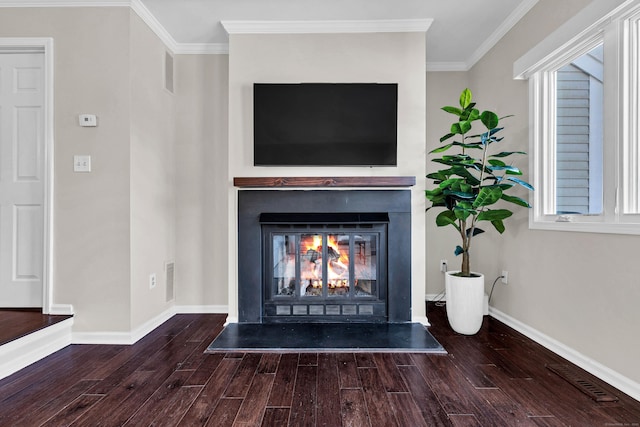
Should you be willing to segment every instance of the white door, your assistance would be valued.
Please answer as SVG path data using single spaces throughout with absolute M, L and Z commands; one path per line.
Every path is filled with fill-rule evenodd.
M 0 49 L 0 307 L 43 307 L 44 194 L 44 53 L 4 53 Z

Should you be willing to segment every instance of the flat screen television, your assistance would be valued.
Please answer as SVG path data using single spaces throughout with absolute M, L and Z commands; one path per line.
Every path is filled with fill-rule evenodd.
M 397 166 L 397 83 L 254 83 L 254 165 L 259 166 Z

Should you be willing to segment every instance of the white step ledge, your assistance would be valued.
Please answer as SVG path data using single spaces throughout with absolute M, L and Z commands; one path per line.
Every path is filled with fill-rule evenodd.
M 0 379 L 8 376 L 67 346 L 71 344 L 73 317 L 37 331 L 26 336 L 12 341 L 0 346 Z

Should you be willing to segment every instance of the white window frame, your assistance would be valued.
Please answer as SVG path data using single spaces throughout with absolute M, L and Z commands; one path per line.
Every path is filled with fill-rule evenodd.
M 569 21 L 514 64 L 514 78 L 529 79 L 530 121 L 530 181 L 535 188 L 529 222 L 530 229 L 628 234 L 640 234 L 640 142 L 638 138 L 640 131 L 639 115 L 640 88 L 638 82 L 640 75 L 640 5 L 635 0 L 596 0 L 573 19 Z M 595 215 L 559 215 L 555 213 L 556 197 L 555 103 L 556 99 L 555 73 L 558 69 L 591 50 L 601 42 L 604 46 L 604 118 L 603 183 L 603 213 Z

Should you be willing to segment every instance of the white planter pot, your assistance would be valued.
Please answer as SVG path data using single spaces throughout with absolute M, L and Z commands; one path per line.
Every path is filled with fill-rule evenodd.
M 484 275 L 477 273 L 478 277 L 459 277 L 454 275 L 457 271 L 449 271 L 445 273 L 446 299 L 446 309 L 448 320 L 453 330 L 461 334 L 470 335 L 476 334 L 479 330 L 482 324 L 484 311 Z

